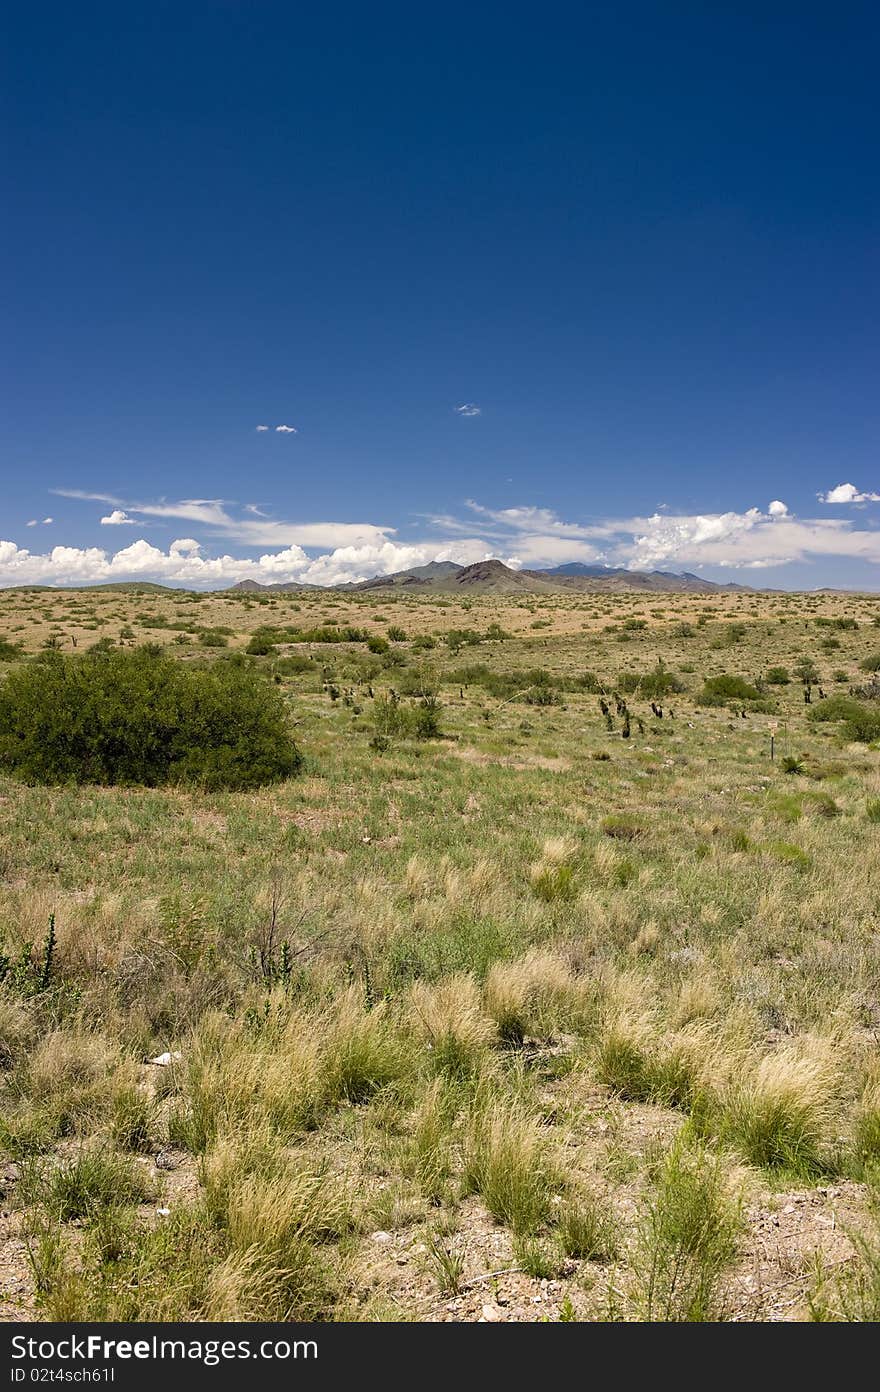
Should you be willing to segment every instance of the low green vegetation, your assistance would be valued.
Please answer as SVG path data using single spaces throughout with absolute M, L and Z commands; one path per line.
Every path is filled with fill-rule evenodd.
M 4 1154 L 3 1266 L 10 1316 L 56 1320 L 497 1319 L 701 1321 L 876 1320 L 880 1119 L 877 907 L 880 902 L 880 704 L 872 666 L 880 601 L 868 596 L 597 594 L 458 596 L 376 591 L 192 595 L 145 589 L 0 593 L 0 1145 Z

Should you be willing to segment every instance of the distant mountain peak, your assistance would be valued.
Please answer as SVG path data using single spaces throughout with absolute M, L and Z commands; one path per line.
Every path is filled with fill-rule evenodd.
M 573 589 L 617 592 L 622 590 L 708 593 L 746 588 L 735 584 L 719 584 L 690 573 L 679 573 L 656 570 L 646 572 L 596 563 L 570 562 L 548 569 L 513 569 L 498 558 L 491 557 L 465 566 L 451 561 L 433 561 L 401 571 L 326 588 L 354 591 L 403 589 L 454 593 L 462 590 L 503 593 L 528 592 L 535 593 Z M 295 582 L 264 585 L 252 580 L 244 580 L 233 586 L 233 590 L 244 592 L 316 590 L 324 587 Z

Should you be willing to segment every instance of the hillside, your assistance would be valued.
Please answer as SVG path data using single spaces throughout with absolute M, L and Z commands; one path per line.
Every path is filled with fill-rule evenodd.
M 680 574 L 660 571 L 642 572 L 575 562 L 547 570 L 531 569 L 516 570 L 493 558 L 466 566 L 458 566 L 451 562 L 439 562 L 386 576 L 378 576 L 350 587 L 357 590 L 414 587 L 457 593 L 465 588 L 471 591 L 508 593 L 542 593 L 572 589 L 597 592 L 650 591 L 677 593 L 709 593 L 747 588 L 735 585 L 721 585 L 689 573 Z

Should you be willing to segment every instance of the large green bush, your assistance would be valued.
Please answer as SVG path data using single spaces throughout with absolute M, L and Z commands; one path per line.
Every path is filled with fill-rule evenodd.
M 705 706 L 717 706 L 726 704 L 729 700 L 740 701 L 751 701 L 760 699 L 760 692 L 742 677 L 730 674 L 723 674 L 706 678 L 704 684 L 697 697 L 698 704 Z
M 851 741 L 869 743 L 880 739 L 880 711 L 858 700 L 842 695 L 835 695 L 811 708 L 808 718 L 815 723 L 842 722 L 843 735 Z
M 247 667 L 230 660 L 190 669 L 151 645 L 131 650 L 93 651 L 81 656 L 49 653 L 12 671 L 0 688 L 0 767 L 34 784 L 82 783 L 139 785 L 186 784 L 212 789 L 252 788 L 293 774 L 302 761 L 288 728 L 283 702 L 278 692 Z
M 646 700 L 658 700 L 671 694 L 683 692 L 685 686 L 674 674 L 663 667 L 659 666 L 652 671 L 645 673 L 621 673 L 618 678 L 617 688 L 621 693 L 637 695 Z

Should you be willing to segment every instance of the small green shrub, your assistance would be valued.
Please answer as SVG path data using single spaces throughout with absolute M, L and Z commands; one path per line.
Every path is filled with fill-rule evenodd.
M 634 1293 L 641 1317 L 650 1322 L 704 1322 L 719 1318 L 719 1289 L 721 1274 L 734 1257 L 740 1222 L 738 1205 L 727 1193 L 719 1160 L 701 1148 L 688 1152 L 680 1141 L 673 1146 L 662 1165 L 640 1229 L 634 1259 Z

